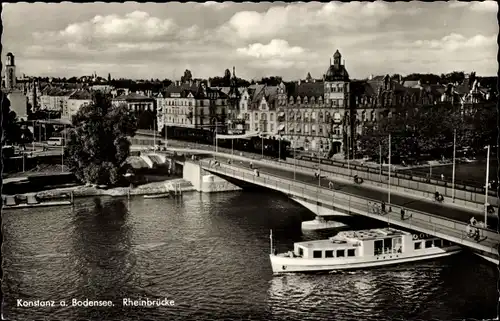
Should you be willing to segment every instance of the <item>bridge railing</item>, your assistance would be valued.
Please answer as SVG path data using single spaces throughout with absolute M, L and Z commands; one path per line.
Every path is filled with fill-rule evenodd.
M 380 204 L 379 200 L 372 199 L 328 189 L 311 184 L 295 181 L 270 174 L 261 174 L 257 177 L 251 170 L 240 168 L 236 168 L 222 164 L 216 167 L 211 167 L 207 166 L 209 170 L 215 171 L 231 177 L 238 178 L 260 185 L 272 188 L 283 192 L 292 195 L 300 196 L 309 199 L 314 199 L 334 203 L 339 206 L 343 206 L 349 209 L 354 209 L 368 216 L 381 218 L 379 214 L 372 214 L 374 206 Z M 464 241 L 468 240 L 466 229 L 468 225 L 467 223 L 437 216 L 396 205 L 391 204 L 387 204 L 386 207 L 392 210 L 386 214 L 381 214 L 390 219 L 397 220 L 402 208 L 405 211 L 406 223 L 417 228 L 424 226 L 428 229 L 435 232 L 439 232 L 456 237 Z M 483 236 L 495 243 L 500 242 L 500 235 L 495 231 L 490 230 L 486 228 L 479 227 Z

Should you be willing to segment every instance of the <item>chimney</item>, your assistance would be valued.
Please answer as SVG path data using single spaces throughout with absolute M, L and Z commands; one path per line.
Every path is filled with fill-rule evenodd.
M 301 84 L 301 80 L 299 78 L 298 83 L 299 87 Z
M 373 74 L 370 74 L 369 79 L 370 80 L 374 79 L 373 78 Z

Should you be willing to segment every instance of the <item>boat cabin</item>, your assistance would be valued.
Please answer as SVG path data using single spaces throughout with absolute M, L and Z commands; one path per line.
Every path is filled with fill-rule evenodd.
M 309 259 L 334 258 L 344 258 L 365 257 L 385 255 L 394 255 L 398 258 L 399 254 L 413 252 L 422 249 L 433 247 L 444 247 L 451 246 L 451 242 L 423 234 L 414 234 L 396 229 L 390 228 L 351 231 L 343 231 L 332 237 L 326 240 L 301 242 L 295 243 L 293 253 L 289 253 L 289 256 L 298 257 Z

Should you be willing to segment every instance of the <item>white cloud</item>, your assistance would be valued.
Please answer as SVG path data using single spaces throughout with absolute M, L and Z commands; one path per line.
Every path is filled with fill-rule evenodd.
M 230 3 L 228 2 L 222 2 L 208 1 L 201 4 L 202 6 L 207 7 L 213 8 L 217 10 L 225 9 L 226 8 L 230 6 Z
M 465 1 L 452 1 L 448 4 L 452 8 L 458 8 L 469 7 L 469 9 L 474 11 L 481 12 L 495 12 L 495 14 L 498 10 L 498 5 L 497 1 L 493 0 L 488 0 L 484 1 L 473 1 L 469 2 Z
M 50 41 L 75 41 L 79 42 L 106 41 L 118 41 L 142 39 L 146 39 L 151 40 L 164 37 L 172 36 L 178 31 L 178 27 L 172 19 L 162 19 L 150 16 L 147 12 L 135 11 L 121 16 L 113 14 L 105 16 L 98 15 L 88 21 L 68 25 L 65 29 L 58 32 L 35 32 L 34 37 L 40 39 L 47 39 Z
M 479 34 L 469 38 L 467 38 L 460 34 L 452 33 L 446 36 L 445 36 L 440 39 L 428 40 L 418 40 L 413 42 L 413 46 L 418 47 L 424 49 L 434 49 L 443 50 L 447 52 L 452 52 L 464 50 L 468 50 L 472 49 L 475 51 L 479 52 L 490 49 L 496 45 L 497 38 L 495 35 L 491 36 L 486 36 Z
M 320 30 L 324 30 L 339 32 L 339 30 L 357 30 L 375 27 L 392 15 L 392 11 L 386 3 L 379 1 L 374 2 L 356 2 L 342 3 L 332 2 L 324 4 L 314 3 L 296 3 L 285 6 L 275 6 L 262 13 L 254 11 L 240 11 L 233 15 L 229 21 L 220 28 L 226 38 L 237 36 L 243 39 L 257 39 L 261 37 L 270 37 L 275 38 L 284 35 L 291 35 L 301 32 L 316 33 Z
M 485 1 L 475 2 L 471 3 L 471 9 L 475 11 L 488 12 L 492 12 L 496 13 L 498 10 L 498 4 L 496 1 L 488 0 L 489 1 Z
M 267 59 L 272 58 L 282 58 L 293 57 L 301 54 L 305 51 L 302 47 L 296 46 L 291 47 L 286 40 L 278 39 L 274 39 L 266 45 L 259 43 L 255 43 L 243 48 L 237 48 L 236 51 L 241 54 L 252 57 L 259 58 Z

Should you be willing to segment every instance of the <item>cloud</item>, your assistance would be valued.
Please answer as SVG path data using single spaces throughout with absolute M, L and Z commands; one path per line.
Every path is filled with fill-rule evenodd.
M 498 4 L 496 1 L 492 0 L 487 0 L 485 1 L 476 1 L 472 2 L 456 1 L 451 1 L 448 5 L 452 8 L 462 8 L 469 7 L 470 10 L 478 12 L 492 12 L 496 13 L 498 10 Z
M 423 49 L 430 49 L 443 50 L 447 52 L 453 52 L 463 50 L 468 50 L 472 49 L 475 51 L 480 52 L 489 49 L 491 50 L 492 47 L 496 46 L 497 42 L 497 38 L 495 35 L 491 36 L 486 36 L 479 34 L 472 37 L 468 38 L 460 34 L 454 33 L 450 34 L 439 39 L 427 40 L 419 40 L 415 41 L 412 45 Z
M 252 57 L 265 59 L 278 57 L 280 58 L 291 57 L 304 53 L 304 49 L 298 46 L 291 47 L 286 40 L 278 39 L 273 39 L 269 44 L 265 45 L 259 43 L 255 43 L 243 48 L 237 48 L 236 51 L 240 54 Z
M 220 29 L 227 39 L 235 36 L 245 40 L 252 40 L 262 38 L 270 39 L 282 36 L 307 33 L 316 35 L 320 32 L 339 32 L 343 30 L 356 31 L 375 27 L 391 16 L 392 10 L 385 2 L 378 1 L 374 2 L 356 2 L 342 3 L 332 2 L 324 4 L 316 3 L 297 3 L 284 6 L 271 7 L 266 12 L 248 11 L 241 11 L 234 14 Z
M 205 7 L 214 8 L 212 9 L 219 10 L 224 9 L 230 6 L 230 3 L 228 2 L 219 2 L 211 1 L 207 1 L 201 4 L 201 5 Z
M 70 24 L 63 30 L 56 32 L 35 32 L 34 35 L 36 39 L 46 39 L 49 41 L 72 41 L 81 42 L 104 41 L 117 42 L 129 40 L 144 39 L 151 40 L 175 35 L 179 28 L 172 19 L 162 19 L 150 16 L 148 13 L 141 11 L 135 11 L 121 16 L 113 14 L 105 16 L 97 15 L 88 21 Z

